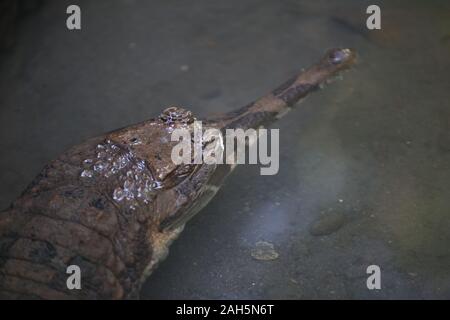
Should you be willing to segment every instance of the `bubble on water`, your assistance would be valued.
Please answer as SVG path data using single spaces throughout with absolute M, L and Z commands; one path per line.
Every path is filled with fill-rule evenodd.
M 106 156 L 106 152 L 102 151 L 101 151 L 97 153 L 97 158 L 100 159 L 105 158 Z
M 142 170 L 146 169 L 146 166 L 144 161 L 138 161 L 137 166 L 137 167 L 140 171 L 144 171 Z
M 125 181 L 123 186 L 125 190 L 132 190 L 134 187 L 134 185 L 133 181 L 127 180 Z
M 107 140 L 103 143 L 96 146 L 96 161 L 89 159 L 83 161 L 85 169 L 82 174 L 84 177 L 92 177 L 95 175 L 108 179 L 118 186 L 114 189 L 112 197 L 116 202 L 125 202 L 130 207 L 137 207 L 141 204 L 149 204 L 153 199 L 157 190 L 163 187 L 161 182 L 155 180 L 145 161 L 136 157 L 131 150 L 126 147 L 119 145 Z
M 118 164 L 118 168 L 120 169 L 124 168 L 129 162 L 131 160 L 127 157 L 129 156 L 121 156 L 119 159 Z
M 103 176 L 106 178 L 108 178 L 112 176 L 116 173 L 115 170 L 111 169 L 110 171 L 109 166 L 107 166 L 104 171 Z
M 103 171 L 104 167 L 104 164 L 100 162 L 97 162 L 94 166 L 94 168 L 93 166 L 94 171 L 99 172 Z
M 91 170 L 83 170 L 81 174 L 81 177 L 87 177 L 91 178 L 93 175 L 93 171 Z
M 136 191 L 137 191 L 136 196 L 137 198 L 141 198 L 142 196 L 142 188 L 140 187 L 138 187 Z
M 115 189 L 113 193 L 113 199 L 117 201 L 121 201 L 125 198 L 125 194 L 122 188 L 119 187 Z
M 129 201 L 134 199 L 135 197 L 134 193 L 129 190 L 125 189 L 124 190 L 124 191 L 126 199 L 127 200 Z

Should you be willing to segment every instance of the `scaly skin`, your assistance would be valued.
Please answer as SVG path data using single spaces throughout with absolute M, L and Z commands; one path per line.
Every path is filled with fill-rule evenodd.
M 169 141 L 171 129 L 182 127 L 192 129 L 193 116 L 189 111 L 175 107 L 168 109 L 159 117 L 93 138 L 68 150 L 55 160 L 48 164 L 9 209 L 0 213 L 0 297 L 11 299 L 124 299 L 137 298 L 142 283 L 167 254 L 169 245 L 183 229 L 185 223 L 212 198 L 234 166 L 197 164 L 177 166 L 170 159 L 172 147 L 177 143 Z M 244 107 L 219 118 L 206 120 L 203 128 L 213 127 L 223 131 L 228 128 L 259 128 L 275 121 L 301 99 L 318 88 L 339 72 L 350 67 L 356 61 L 354 52 L 347 49 L 332 49 L 319 62 L 301 73 L 267 95 Z M 67 276 L 66 269 L 68 265 L 78 265 L 81 269 L 82 290 L 68 290 L 66 284 Z

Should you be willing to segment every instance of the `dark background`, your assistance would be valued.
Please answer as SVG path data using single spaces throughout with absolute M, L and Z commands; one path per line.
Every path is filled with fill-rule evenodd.
M 228 111 L 250 102 L 319 58 L 326 49 L 336 46 L 354 47 L 360 55 L 360 65 L 325 90 L 315 94 L 273 127 L 280 128 L 280 172 L 274 176 L 260 176 L 258 166 L 243 165 L 238 167 L 212 202 L 188 224 L 180 237 L 173 245 L 169 256 L 143 287 L 142 298 L 231 298 L 262 299 L 423 298 L 450 298 L 450 108 L 449 104 L 450 38 L 450 1 L 376 1 L 382 11 L 382 31 L 370 31 L 365 27 L 366 9 L 372 1 L 283 0 L 169 1 L 118 0 L 90 1 L 5 1 L 0 9 L 0 207 L 7 207 L 47 162 L 69 147 L 91 136 L 155 116 L 167 106 L 177 104 L 190 108 L 199 119 L 209 114 Z M 252 259 L 251 253 L 258 241 L 271 242 L 280 256 L 271 262 Z M 69 31 L 66 27 L 66 9 L 69 4 L 80 5 L 82 13 L 82 31 Z M 380 265 L 382 272 L 382 290 L 371 291 L 366 288 L 366 267 L 373 264 Z

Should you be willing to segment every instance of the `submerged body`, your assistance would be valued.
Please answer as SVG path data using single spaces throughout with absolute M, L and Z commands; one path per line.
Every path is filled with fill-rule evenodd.
M 194 118 L 190 112 L 182 108 L 172 107 L 164 111 L 159 117 L 93 138 L 70 149 L 46 166 L 43 170 L 9 209 L 0 213 L 0 298 L 28 298 L 51 299 L 90 298 L 119 299 L 137 297 L 142 283 L 167 254 L 169 245 L 182 230 L 186 222 L 206 204 L 219 189 L 224 179 L 234 167 L 226 164 L 205 164 L 175 165 L 171 159 L 171 151 L 176 142 L 171 142 L 170 135 L 173 130 L 181 127 L 191 129 Z M 242 128 L 259 128 L 275 121 L 301 99 L 318 88 L 337 73 L 351 66 L 355 59 L 354 53 L 347 49 L 332 49 L 320 61 L 259 100 L 219 118 L 206 120 L 204 128 L 216 128 L 220 130 Z M 66 283 L 67 277 L 66 270 L 69 265 L 77 265 L 81 268 L 82 290 L 68 290 Z

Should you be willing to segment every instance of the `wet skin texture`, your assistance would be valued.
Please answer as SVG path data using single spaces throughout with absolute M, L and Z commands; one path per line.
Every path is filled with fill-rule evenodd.
M 181 107 L 172 107 L 165 110 L 158 118 L 149 120 L 93 138 L 72 148 L 47 165 L 9 209 L 0 213 L 0 297 L 5 298 L 37 298 L 41 299 L 100 298 L 113 299 L 136 298 L 143 282 L 166 255 L 168 247 L 183 229 L 185 223 L 212 198 L 232 168 L 228 165 L 174 165 L 170 158 L 172 147 L 177 143 L 170 141 L 170 130 L 182 127 L 192 130 L 193 115 Z M 355 61 L 354 51 L 347 49 L 332 49 L 317 63 L 260 99 L 224 116 L 205 120 L 206 126 L 223 130 L 229 128 L 259 128 L 275 121 L 301 99 L 318 88 L 339 72 L 349 68 Z M 68 290 L 66 286 L 66 267 L 73 264 L 78 265 L 83 273 L 83 290 Z

